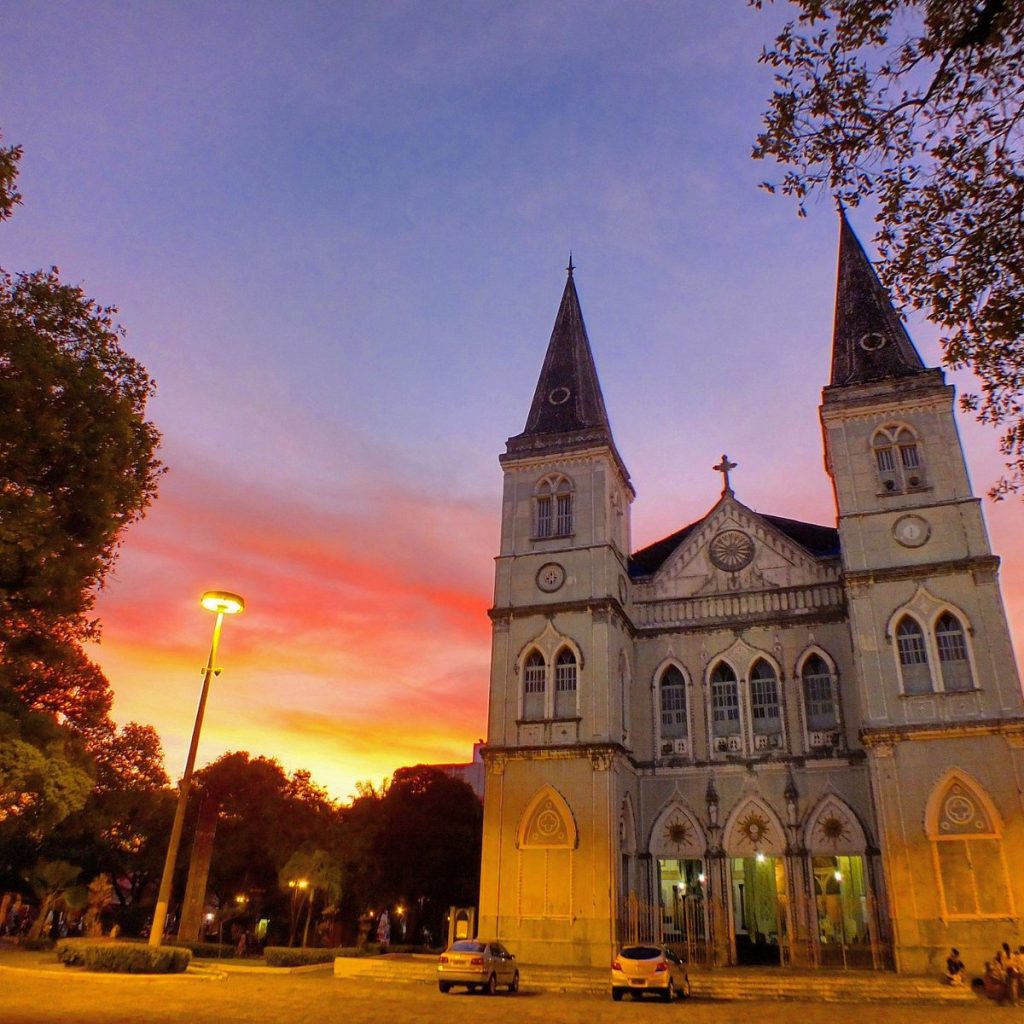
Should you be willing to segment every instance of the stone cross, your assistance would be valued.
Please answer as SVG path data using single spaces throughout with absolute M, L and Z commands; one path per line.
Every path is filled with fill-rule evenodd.
M 732 493 L 730 485 L 729 476 L 730 471 L 739 465 L 734 462 L 730 462 L 727 455 L 723 454 L 720 463 L 712 468 L 723 474 L 723 494 Z

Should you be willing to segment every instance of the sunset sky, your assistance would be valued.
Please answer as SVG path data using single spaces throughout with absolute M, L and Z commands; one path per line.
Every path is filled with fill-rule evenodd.
M 711 468 L 723 451 L 740 464 L 732 477 L 738 499 L 765 513 L 835 523 L 816 410 L 829 367 L 838 223 L 826 198 L 801 221 L 790 202 L 756 188 L 773 170 L 749 158 L 772 78 L 756 61 L 786 8 L 757 13 L 740 1 L 570 2 L 63 3 L 7 2 L 0 53 L 0 124 L 5 144 L 21 143 L 23 207 L 0 230 L 0 265 L 15 270 L 58 264 L 65 278 L 120 310 L 129 349 L 159 382 L 149 413 L 163 432 L 167 475 L 147 519 L 131 528 L 98 607 L 104 638 L 94 653 L 115 690 L 115 719 L 153 723 L 164 741 L 171 775 L 182 770 L 213 622 L 197 601 L 205 588 L 244 594 L 248 610 L 227 623 L 198 761 L 241 748 L 305 769 L 339 799 L 409 763 L 465 761 L 486 727 L 490 595 L 500 513 L 499 451 L 523 427 L 573 251 L 576 280 L 616 440 L 635 482 L 634 549 L 700 517 L 717 499 L 721 480 Z M 1024 635 L 1024 519 L 1019 501 L 984 503 L 1018 652 Z M 993 431 L 960 419 L 975 491 L 983 494 L 1002 468 Z M 926 363 L 939 361 L 935 330 L 911 317 L 910 330 Z M 874 233 L 869 212 L 850 214 L 864 242 Z

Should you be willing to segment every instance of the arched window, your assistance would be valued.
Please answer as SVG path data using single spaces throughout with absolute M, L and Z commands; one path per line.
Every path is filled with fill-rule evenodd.
M 916 620 L 908 615 L 902 618 L 896 629 L 897 648 L 902 677 L 904 694 L 918 694 L 932 692 L 933 688 L 924 634 Z
M 754 664 L 750 673 L 751 712 L 753 729 L 755 737 L 755 749 L 764 749 L 781 745 L 779 741 L 782 732 L 777 678 L 774 670 L 768 662 L 762 659 Z
M 541 538 L 568 536 L 573 533 L 573 491 L 571 482 L 565 476 L 545 477 L 538 485 L 534 498 L 534 537 Z
M 555 704 L 554 713 L 556 718 L 568 718 L 575 717 L 577 713 L 577 664 L 575 656 L 569 648 L 563 648 L 556 659 L 555 672 Z
M 945 612 L 936 622 L 935 634 L 942 679 L 943 689 L 947 691 L 960 691 L 971 690 L 974 686 L 963 628 L 958 618 L 949 612 Z
M 827 664 L 819 655 L 813 654 L 805 660 L 801 671 L 807 727 L 810 732 L 834 730 L 838 725 L 838 715 L 833 690 L 832 677 Z
M 685 678 L 677 666 L 671 665 L 662 673 L 660 684 L 661 739 L 673 739 L 686 737 L 688 732 L 687 719 Z
M 528 657 L 524 666 L 523 683 L 523 718 L 536 720 L 545 718 L 546 676 L 546 665 L 543 657 L 538 651 L 534 651 Z
M 738 685 L 736 675 L 728 665 L 723 662 L 718 664 L 711 675 L 712 730 L 714 739 L 714 749 L 717 752 L 727 751 L 740 752 L 740 723 Z
M 877 430 L 872 440 L 872 447 L 882 488 L 889 492 L 899 492 L 923 486 L 924 481 L 922 460 L 917 437 L 908 427 L 897 424 L 890 424 Z

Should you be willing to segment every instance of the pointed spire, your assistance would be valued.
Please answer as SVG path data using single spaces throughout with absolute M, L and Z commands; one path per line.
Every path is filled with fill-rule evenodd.
M 831 381 L 831 385 L 853 384 L 904 376 L 924 371 L 925 367 L 864 250 L 848 222 L 844 208 L 840 204 L 840 235 Z
M 603 432 L 610 441 L 611 431 L 573 277 L 574 265 L 570 254 L 565 287 L 525 428 L 521 436 L 594 430 Z
M 608 445 L 628 482 L 629 475 L 615 446 L 574 280 L 575 265 L 570 251 L 565 286 L 525 427 L 522 433 L 508 439 L 507 452 L 510 457 L 526 452 L 557 452 L 597 445 Z

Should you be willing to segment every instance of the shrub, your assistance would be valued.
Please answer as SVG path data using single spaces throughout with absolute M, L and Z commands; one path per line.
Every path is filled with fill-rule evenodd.
M 173 942 L 174 947 L 189 950 L 193 957 L 204 958 L 218 958 L 223 959 L 235 957 L 235 947 L 229 943 L 196 942 Z
M 264 951 L 264 958 L 267 965 L 275 967 L 292 967 L 328 963 L 333 961 L 337 956 L 344 955 L 340 948 L 318 948 L 266 947 Z
M 191 953 L 188 949 L 165 946 L 153 947 L 136 943 L 123 943 L 115 941 L 75 940 L 65 940 L 59 944 L 57 954 L 59 960 L 69 966 L 84 966 L 86 970 L 101 972 L 128 973 L 180 973 L 186 970 L 191 959 Z
M 29 951 L 44 951 L 54 948 L 54 941 L 48 937 L 41 937 L 34 938 L 22 937 L 18 940 L 19 948 Z

